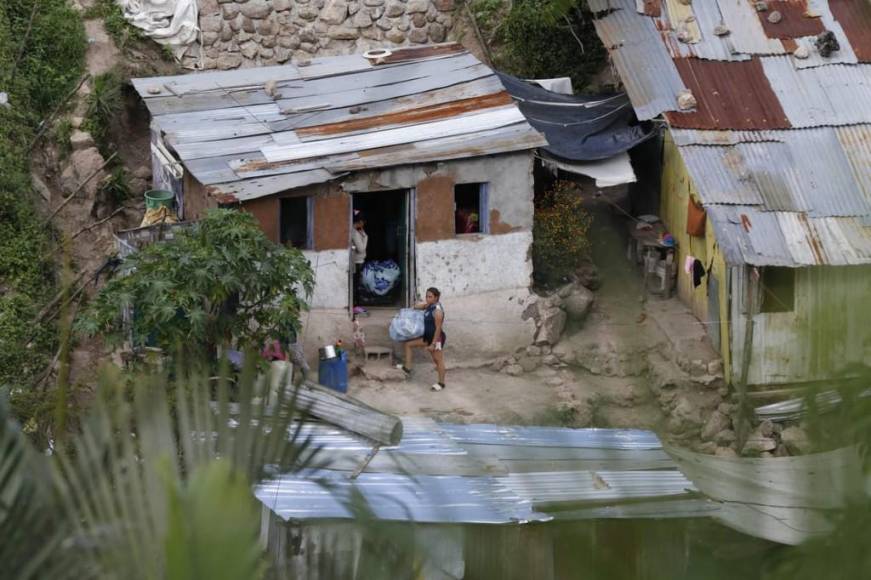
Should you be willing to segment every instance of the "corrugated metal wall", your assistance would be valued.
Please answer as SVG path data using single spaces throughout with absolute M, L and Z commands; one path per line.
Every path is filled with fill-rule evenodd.
M 694 315 L 708 327 L 709 334 L 719 332 L 721 349 L 727 381 L 731 378 L 729 320 L 729 294 L 728 271 L 716 241 L 710 218 L 706 224 L 706 234 L 704 238 L 691 236 L 686 232 L 688 198 L 700 199 L 670 133 L 666 133 L 663 146 L 663 164 L 660 217 L 678 242 L 678 295 L 682 301 L 690 306 Z M 709 276 L 705 276 L 699 286 L 694 288 L 691 276 L 684 271 L 684 262 L 687 256 L 697 257 L 718 281 L 717 285 L 719 313 L 708 312 L 709 297 L 708 292 Z
M 762 313 L 754 315 L 753 348 L 748 380 L 748 385 L 790 384 L 830 379 L 851 363 L 871 363 L 871 266 L 828 266 L 796 269 L 794 308 L 792 312 Z M 735 355 L 735 369 L 740 369 L 744 336 L 748 269 L 736 267 L 733 279 L 733 337 L 732 350 Z

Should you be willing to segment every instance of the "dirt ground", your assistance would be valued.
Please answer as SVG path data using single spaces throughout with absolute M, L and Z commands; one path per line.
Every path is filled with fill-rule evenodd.
M 509 376 L 486 367 L 462 368 L 448 353 L 447 389 L 440 392 L 432 392 L 429 387 L 436 379 L 434 366 L 422 352 L 417 360 L 412 377 L 406 381 L 373 381 L 363 376 L 351 377 L 349 393 L 375 407 L 399 415 L 423 415 L 450 422 L 612 427 L 661 428 L 664 416 L 649 387 L 646 374 L 616 371 L 617 377 L 614 372 L 593 373 L 578 365 L 542 366 L 518 376 Z M 621 354 L 630 361 L 659 346 L 662 341 L 653 324 L 644 314 L 640 275 L 625 257 L 625 219 L 609 199 L 593 198 L 591 189 L 588 206 L 593 218 L 590 233 L 592 257 L 599 270 L 601 282 L 592 311 L 582 325 L 568 327 L 561 342 L 583 350 L 607 346 L 609 351 Z M 615 199 L 621 197 L 622 191 L 613 191 Z

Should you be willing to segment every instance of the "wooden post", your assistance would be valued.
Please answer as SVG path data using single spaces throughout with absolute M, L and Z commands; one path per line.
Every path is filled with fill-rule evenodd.
M 755 312 L 758 290 L 757 278 L 759 274 L 754 268 L 747 268 L 747 291 L 744 336 L 742 351 L 741 372 L 738 383 L 738 411 L 737 415 L 736 436 L 739 453 L 749 436 L 749 418 L 751 411 L 748 407 L 747 384 L 752 354 L 753 343 L 754 323 L 753 317 Z

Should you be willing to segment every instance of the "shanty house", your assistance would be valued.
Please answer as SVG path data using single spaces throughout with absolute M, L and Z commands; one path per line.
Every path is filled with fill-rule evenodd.
M 759 3 L 748 0 L 673 1 L 591 0 L 597 31 L 607 49 L 640 120 L 662 119 L 664 128 L 660 215 L 679 243 L 679 294 L 703 323 L 723 357 L 732 382 L 760 386 L 825 381 L 855 364 L 871 363 L 871 148 L 871 3 L 851 0 L 805 0 Z
M 363 212 L 369 237 L 368 259 L 393 260 L 402 272 L 388 307 L 408 306 L 431 285 L 440 288 L 449 311 L 452 346 L 473 352 L 500 352 L 531 344 L 534 325 L 520 316 L 530 295 L 533 206 L 533 150 L 547 141 L 529 125 L 493 71 L 455 44 L 397 49 L 389 53 L 324 58 L 290 65 L 133 80 L 151 115 L 155 187 L 174 190 L 183 220 L 197 220 L 209 207 L 236 206 L 254 214 L 271 240 L 301 248 L 316 271 L 316 287 L 306 321 L 306 342 L 315 347 L 350 333 L 349 312 L 355 301 L 350 248 L 352 213 Z M 476 218 L 460 227 L 459 209 Z

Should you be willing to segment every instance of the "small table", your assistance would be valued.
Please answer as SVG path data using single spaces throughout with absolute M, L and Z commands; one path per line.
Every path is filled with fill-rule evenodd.
M 645 290 L 660 294 L 668 298 L 674 288 L 677 270 L 676 263 L 677 241 L 672 245 L 666 245 L 662 243 L 662 236 L 666 231 L 664 225 L 660 222 L 652 224 L 650 228 L 638 229 L 634 223 L 630 224 L 627 258 L 643 266 L 644 280 L 643 286 Z M 648 287 L 648 280 L 651 275 L 659 279 L 659 286 L 651 291 Z

